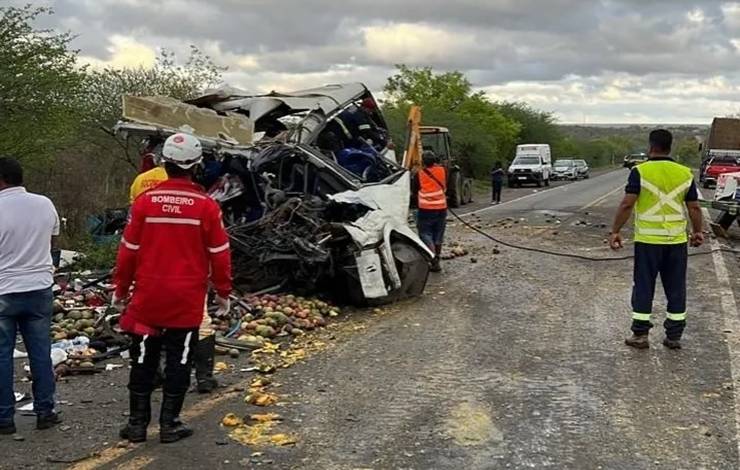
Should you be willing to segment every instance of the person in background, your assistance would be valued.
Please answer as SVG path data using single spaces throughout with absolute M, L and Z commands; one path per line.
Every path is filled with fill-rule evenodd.
M 447 173 L 445 168 L 438 164 L 436 155 L 431 151 L 424 151 L 422 155 L 423 168 L 419 170 L 415 177 L 414 184 L 414 192 L 417 202 L 417 225 L 420 237 L 435 255 L 431 267 L 432 272 L 441 272 L 440 262 L 447 217 Z
M 159 150 L 160 152 L 163 141 L 160 137 L 148 137 L 143 143 L 143 148 L 140 153 L 141 157 L 141 163 L 139 173 L 144 173 L 158 166 L 157 159 L 158 159 L 157 154 Z
M 623 247 L 620 231 L 635 210 L 634 252 L 634 277 L 632 299 L 632 336 L 624 340 L 628 346 L 640 349 L 649 348 L 648 334 L 652 327 L 651 318 L 656 279 L 659 274 L 667 299 L 667 315 L 664 325 L 666 335 L 662 344 L 669 349 L 680 349 L 682 336 L 686 323 L 686 306 L 687 244 L 697 247 L 704 243 L 703 219 L 693 172 L 670 158 L 673 137 L 669 131 L 661 129 L 652 132 L 649 137 L 650 148 L 648 161 L 635 167 L 631 171 L 626 188 L 626 194 L 617 212 L 610 237 L 610 248 L 617 250 Z M 691 221 L 691 237 L 687 236 L 688 219 Z
M 503 169 L 500 161 L 497 161 L 494 166 L 491 172 L 492 192 L 492 204 L 501 204 L 501 196 L 505 173 Z
M 162 165 L 161 156 L 153 154 L 154 167 L 136 176 L 130 187 L 129 196 L 129 203 L 132 204 L 136 198 L 144 192 L 153 188 L 162 182 L 168 179 L 167 173 Z
M 9 158 L 0 158 L 0 434 L 12 434 L 16 432 L 14 420 L 15 400 L 13 385 L 14 368 L 13 355 L 17 331 L 20 330 L 29 358 L 32 377 L 33 405 L 37 418 L 36 429 L 47 429 L 61 422 L 54 408 L 55 381 L 51 358 L 51 344 L 49 335 L 52 313 L 52 302 L 53 266 L 51 253 L 53 237 L 59 235 L 60 225 L 59 218 L 52 202 L 44 196 L 28 193 L 23 186 L 23 169 L 16 160 Z
M 376 151 L 380 151 L 386 147 L 388 142 L 388 137 L 387 133 L 383 127 L 378 125 L 375 119 L 378 110 L 376 102 L 371 98 L 364 98 L 359 105 L 351 106 L 346 109 L 330 122 L 330 124 L 327 128 L 332 129 L 342 139 L 344 148 L 352 148 L 361 149 L 366 145 L 372 146 Z
M 120 432 L 121 437 L 132 442 L 145 442 L 151 415 L 151 396 L 162 350 L 166 355 L 165 377 L 160 417 L 160 443 L 176 442 L 193 434 L 179 419 L 189 385 L 194 350 L 198 347 L 198 331 L 204 317 L 209 278 L 215 287 L 219 316 L 228 313 L 231 288 L 231 260 L 228 236 L 224 228 L 220 206 L 192 181 L 194 169 L 202 160 L 201 141 L 190 135 L 179 133 L 169 137 L 163 146 L 162 155 L 168 179 L 135 200 L 130 213 L 130 221 L 123 234 L 115 268 L 113 304 L 122 313 L 120 327 L 132 336 L 129 388 L 130 412 L 128 423 Z

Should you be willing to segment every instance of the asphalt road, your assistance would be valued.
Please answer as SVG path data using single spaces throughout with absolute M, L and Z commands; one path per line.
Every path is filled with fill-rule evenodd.
M 220 395 L 204 400 L 189 399 L 188 417 L 197 430 L 196 437 L 167 447 L 153 442 L 127 449 L 117 449 L 114 432 L 125 408 L 121 389 L 122 374 L 91 378 L 104 386 L 82 386 L 81 379 L 60 388 L 62 400 L 108 400 L 107 414 L 95 408 L 74 417 L 78 453 L 97 449 L 103 452 L 73 468 L 125 468 L 434 469 L 559 468 L 578 469 L 722 469 L 738 467 L 737 375 L 740 327 L 736 309 L 738 262 L 733 256 L 717 254 L 690 258 L 689 323 L 682 351 L 667 351 L 660 345 L 663 301 L 658 289 L 655 306 L 656 318 L 649 351 L 634 351 L 622 345 L 630 324 L 631 261 L 592 263 L 500 247 L 457 223 L 451 223 L 450 240 L 465 246 L 472 254 L 444 263 L 444 272 L 431 279 L 424 297 L 379 311 L 356 312 L 320 336 L 326 349 L 273 376 L 281 402 L 271 410 L 281 414 L 280 430 L 299 438 L 294 447 L 247 448 L 229 440 L 219 422 L 224 413 L 246 414 L 267 411 L 243 404 L 244 386 L 252 377 L 238 372 L 221 378 L 233 385 Z M 538 193 L 467 216 L 469 221 L 507 241 L 556 251 L 602 257 L 612 256 L 603 240 L 628 173 L 622 170 Z M 0 441 L 9 469 L 42 465 L 49 453 L 72 455 L 69 432 L 57 430 L 50 434 L 28 432 L 26 442 Z

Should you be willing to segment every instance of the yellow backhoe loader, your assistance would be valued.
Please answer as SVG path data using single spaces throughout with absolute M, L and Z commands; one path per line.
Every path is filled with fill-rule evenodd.
M 411 107 L 407 121 L 406 143 L 402 165 L 412 172 L 418 171 L 422 165 L 422 153 L 426 150 L 432 150 L 438 157 L 440 163 L 447 169 L 448 181 L 448 189 L 447 194 L 449 205 L 454 208 L 472 202 L 472 179 L 463 175 L 460 167 L 451 153 L 451 139 L 449 130 L 445 127 L 433 126 L 421 126 L 422 111 L 420 106 L 415 105 Z

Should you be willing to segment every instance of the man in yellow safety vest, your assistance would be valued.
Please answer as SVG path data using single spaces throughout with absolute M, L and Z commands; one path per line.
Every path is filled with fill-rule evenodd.
M 635 236 L 634 283 L 632 297 L 632 336 L 624 341 L 629 346 L 640 349 L 649 348 L 648 333 L 653 325 L 650 321 L 656 280 L 659 273 L 667 299 L 667 317 L 664 323 L 666 334 L 663 345 L 671 349 L 681 349 L 680 341 L 686 324 L 686 298 L 687 244 L 697 247 L 704 243 L 702 212 L 698 200 L 698 192 L 690 169 L 673 161 L 670 157 L 673 137 L 667 130 L 660 129 L 652 132 L 649 138 L 650 145 L 649 160 L 633 168 L 629 177 L 625 196 L 617 212 L 610 237 L 610 247 L 615 250 L 624 247 L 620 231 L 635 209 Z M 692 228 L 691 237 L 686 236 L 689 218 Z M 685 208 L 684 204 L 688 210 L 688 219 Z

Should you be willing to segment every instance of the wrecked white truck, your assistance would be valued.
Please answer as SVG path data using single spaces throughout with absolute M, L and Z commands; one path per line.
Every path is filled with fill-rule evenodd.
M 229 89 L 221 89 L 185 103 L 163 98 L 125 97 L 123 117 L 114 130 L 122 138 L 145 140 L 155 152 L 157 143 L 179 130 L 197 135 L 203 144 L 205 160 L 202 181 L 222 207 L 225 222 L 232 241 L 235 285 L 252 292 L 265 290 L 326 291 L 354 304 L 382 304 L 422 294 L 433 255 L 408 225 L 409 173 L 387 155 L 387 125 L 369 90 L 362 84 L 343 84 L 296 92 L 251 96 Z

